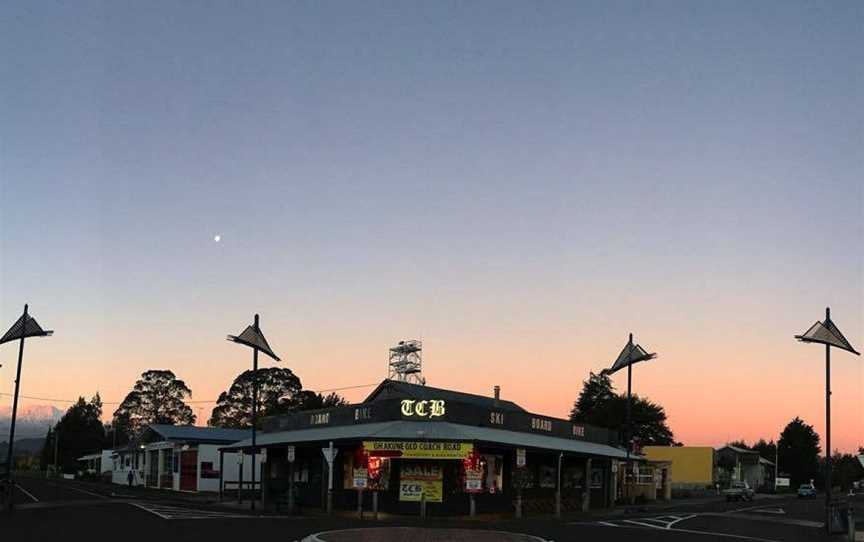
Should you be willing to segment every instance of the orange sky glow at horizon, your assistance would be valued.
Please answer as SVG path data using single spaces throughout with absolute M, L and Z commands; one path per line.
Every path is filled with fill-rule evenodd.
M 733 440 L 776 439 L 785 424 L 798 415 L 822 434 L 824 426 L 824 350 L 791 340 L 774 354 L 785 358 L 783 371 L 774 371 L 773 364 L 759 365 L 772 356 L 755 348 L 746 353 L 714 348 L 702 352 L 696 344 L 659 344 L 637 334 L 635 339 L 660 354 L 658 359 L 633 366 L 633 392 L 663 405 L 676 439 L 687 445 L 719 446 Z M 608 341 L 580 348 L 562 336 L 546 335 L 551 342 L 532 343 L 527 337 L 515 338 L 509 349 L 475 351 L 456 336 L 446 343 L 435 337 L 425 337 L 424 371 L 428 385 L 491 396 L 493 385 L 502 386 L 502 396 L 536 413 L 565 418 L 589 371 L 599 371 L 611 362 L 626 339 L 609 335 Z M 146 363 L 156 351 L 128 354 L 130 361 L 112 369 L 110 360 L 90 364 L 99 376 L 69 368 L 58 374 L 51 367 L 55 354 L 50 342 L 60 337 L 28 341 L 21 395 L 57 399 L 88 397 L 98 390 L 105 402 L 120 401 L 142 371 L 148 368 L 170 368 L 193 389 L 192 401 L 210 401 L 227 388 L 235 375 L 252 365 L 248 350 L 229 343 L 213 342 L 197 356 L 159 351 L 164 363 Z M 319 390 L 346 388 L 337 392 L 352 402 L 360 402 L 386 374 L 386 348 L 358 340 L 354 345 L 334 344 L 321 350 L 295 344 L 295 350 L 282 348 L 281 333 L 267 332 L 272 346 L 286 362 L 277 364 L 267 360 L 261 364 L 289 367 L 300 377 L 305 388 Z M 832 358 L 832 447 L 842 452 L 854 452 L 864 444 L 864 407 L 860 359 L 835 349 Z M 213 403 L 190 403 L 200 425 L 207 422 Z M 611 377 L 618 392 L 626 391 L 626 370 Z M 52 404 L 63 410 L 69 405 L 22 398 L 20 406 Z M 5 372 L 15 363 L 13 349 L 1 353 Z M 11 396 L 0 397 L 0 408 L 11 404 Z M 105 421 L 117 405 L 105 404 Z M 710 369 L 722 365 L 723 371 Z M 201 360 L 220 359 L 219 363 Z M 445 344 L 457 345 L 447 350 Z

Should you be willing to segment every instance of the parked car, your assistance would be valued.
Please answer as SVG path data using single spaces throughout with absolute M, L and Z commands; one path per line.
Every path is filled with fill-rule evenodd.
M 751 501 L 753 498 L 755 493 L 746 481 L 733 481 L 731 484 L 729 489 L 725 489 L 723 493 L 727 501 Z
M 801 484 L 798 489 L 797 494 L 798 498 L 816 498 L 817 494 L 816 490 L 813 484 L 806 483 L 808 484 Z

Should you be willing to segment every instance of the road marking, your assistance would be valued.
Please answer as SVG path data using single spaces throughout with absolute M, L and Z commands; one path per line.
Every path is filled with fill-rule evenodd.
M 597 523 L 604 526 L 613 527 L 618 527 L 618 525 L 608 522 L 601 521 L 597 522 Z
M 21 485 L 16 483 L 15 486 L 22 492 L 30 498 L 36 503 L 40 502 L 38 498 L 37 498 L 28 491 L 24 489 Z
M 130 504 L 140 509 L 153 514 L 165 520 L 187 520 L 210 519 L 257 519 L 261 517 L 252 515 L 240 514 L 229 512 L 206 510 L 200 510 L 181 507 L 170 506 L 153 503 L 142 503 L 130 502 Z

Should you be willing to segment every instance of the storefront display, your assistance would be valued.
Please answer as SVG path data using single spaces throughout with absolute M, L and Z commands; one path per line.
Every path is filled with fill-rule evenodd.
M 401 464 L 400 479 L 400 488 L 399 501 L 418 502 L 425 496 L 426 502 L 439 503 L 443 501 L 443 472 L 440 464 L 432 461 L 405 461 Z

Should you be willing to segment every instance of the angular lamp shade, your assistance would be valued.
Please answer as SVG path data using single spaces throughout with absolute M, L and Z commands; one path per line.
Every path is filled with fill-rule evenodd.
M 258 331 L 251 324 L 238 336 L 228 335 L 228 340 L 249 346 L 266 354 L 276 361 L 281 361 L 279 357 L 272 351 L 266 339 L 261 332 L 259 327 Z
M 49 336 L 54 332 L 50 330 L 43 330 L 36 320 L 29 315 L 22 315 L 0 339 L 0 344 L 28 337 Z
M 656 358 L 656 353 L 649 353 L 639 345 L 628 342 L 611 367 L 600 372 L 604 375 L 610 375 L 622 369 L 639 362 Z
M 826 319 L 825 322 L 818 321 L 802 335 L 796 335 L 795 338 L 803 342 L 820 343 L 836 347 L 847 351 L 857 355 L 861 355 L 851 345 L 842 333 L 830 319 Z

